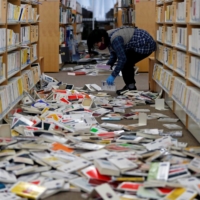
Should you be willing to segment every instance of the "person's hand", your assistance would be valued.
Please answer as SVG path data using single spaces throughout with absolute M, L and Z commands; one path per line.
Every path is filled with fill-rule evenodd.
M 90 58 L 90 54 L 88 54 L 84 57 L 86 58 Z
M 106 81 L 108 85 L 113 85 L 114 83 L 115 78 L 111 75 L 107 78 L 107 80 Z

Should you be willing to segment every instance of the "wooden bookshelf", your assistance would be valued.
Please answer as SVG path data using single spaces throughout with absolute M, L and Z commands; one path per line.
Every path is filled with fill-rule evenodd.
M 155 1 L 141 0 L 140 1 L 136 1 L 135 6 L 135 26 L 142 29 L 147 31 L 150 35 L 154 37 L 155 35 L 155 19 L 154 15 L 155 11 Z M 149 64 L 149 58 L 147 58 L 136 64 L 137 67 L 139 67 L 139 72 L 149 72 L 149 67 L 148 62 Z M 148 57 L 153 57 L 154 55 L 154 53 L 153 53 Z
M 32 64 L 37 63 L 41 63 L 39 59 L 39 23 L 37 17 L 39 14 L 39 8 L 38 4 L 34 1 L 6 0 L 0 0 L 1 7 L 0 16 L 0 30 L 5 29 L 5 38 L 1 34 L 0 38 L 2 46 L 3 40 L 5 41 L 5 47 L 0 46 L 0 57 L 2 57 L 2 63 L 0 63 L 0 121 L 22 100 L 24 96 L 23 91 L 30 92 L 35 85 L 39 80 L 38 73 L 38 69 L 41 73 L 42 70 L 38 68 L 31 67 Z M 23 16 L 19 20 L 19 14 L 15 10 L 15 15 L 11 15 L 12 9 L 17 7 L 17 5 L 19 9 L 23 3 L 25 7 L 22 13 Z M 23 31 L 26 29 L 26 32 Z
M 198 40 L 200 29 L 200 17 L 196 17 L 195 8 L 192 8 L 193 4 L 193 0 L 176 0 L 172 1 L 156 1 L 156 37 L 158 45 L 156 56 L 156 63 L 154 67 L 154 72 L 153 79 L 156 83 L 156 90 L 162 88 L 165 92 L 165 101 L 197 140 L 200 141 L 200 136 L 199 132 L 200 128 L 200 120 L 198 115 L 200 107 L 199 108 L 200 102 L 200 77 L 198 71 L 198 67 L 195 63 L 200 63 L 200 51 L 198 50 L 200 47 L 200 43 Z
M 61 23 L 60 20 L 60 8 L 65 9 L 63 10 L 72 9 L 60 3 L 60 1 L 54 0 L 47 1 L 41 0 L 40 1 L 43 5 L 39 5 L 40 19 L 40 25 L 39 29 L 40 39 L 39 48 L 40 56 L 42 56 L 47 59 L 44 59 L 44 72 L 58 72 L 60 68 L 59 59 L 59 55 L 60 37 L 60 27 L 65 27 L 72 24 L 71 23 L 70 19 L 69 21 L 65 23 Z

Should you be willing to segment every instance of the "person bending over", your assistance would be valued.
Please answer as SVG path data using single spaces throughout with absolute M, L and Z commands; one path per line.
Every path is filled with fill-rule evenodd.
M 107 84 L 112 85 L 115 79 L 119 74 L 121 70 L 125 86 L 121 90 L 117 90 L 117 94 L 120 95 L 123 91 L 128 90 L 137 90 L 134 75 L 135 75 L 134 71 L 134 67 L 136 63 L 142 60 L 147 57 L 156 50 L 156 43 L 152 37 L 147 31 L 140 29 L 136 27 L 122 27 L 120 28 L 114 29 L 107 31 L 103 29 L 97 29 L 92 31 L 89 35 L 87 40 L 88 50 L 90 56 L 94 46 L 97 46 L 99 50 L 103 50 L 108 48 L 110 52 L 110 58 L 106 65 L 113 67 L 114 63 L 118 60 L 117 64 L 115 68 L 107 79 Z

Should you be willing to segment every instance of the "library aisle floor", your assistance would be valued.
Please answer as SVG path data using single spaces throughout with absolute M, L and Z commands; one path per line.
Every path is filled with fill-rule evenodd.
M 95 83 L 101 86 L 102 79 L 103 80 L 107 80 L 105 79 L 109 76 L 107 75 L 91 76 L 69 76 L 68 77 L 67 72 L 61 72 L 57 73 L 47 73 L 47 75 L 49 75 L 57 79 L 66 83 L 73 84 L 77 87 L 81 87 L 85 85 L 83 84 Z M 62 200 L 81 200 L 83 199 L 79 193 L 75 193 L 72 192 L 68 193 L 60 193 L 51 197 L 48 198 L 48 200 L 53 200 L 57 199 Z M 183 137 L 179 139 L 179 141 L 186 142 L 191 146 L 195 146 L 199 145 L 199 142 L 194 138 L 190 132 L 185 129 L 183 124 L 179 121 L 177 124 L 182 126 L 183 127 L 182 132 L 183 130 Z M 140 90 L 147 91 L 148 89 L 148 74 L 146 73 L 141 73 L 138 75 L 136 75 L 136 85 L 139 91 Z M 148 120 L 146 128 L 150 129 L 152 128 L 165 129 L 162 125 L 163 123 L 156 120 Z M 165 111 L 158 111 L 151 107 L 147 105 L 148 106 L 144 106 L 136 107 L 149 109 L 153 112 L 157 112 L 165 114 L 173 118 L 177 117 L 175 115 L 170 109 Z M 117 77 L 116 81 L 115 82 L 117 89 L 121 89 L 124 85 L 122 77 Z M 137 123 L 137 121 L 135 120 L 123 120 L 118 122 L 118 123 L 125 124 L 130 124 Z M 97 118 L 97 121 L 101 122 L 101 120 Z M 126 108 L 126 112 L 130 111 Z M 111 95 L 115 95 L 113 92 Z

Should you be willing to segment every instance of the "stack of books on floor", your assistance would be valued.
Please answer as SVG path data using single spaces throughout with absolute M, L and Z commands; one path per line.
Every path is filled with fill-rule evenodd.
M 163 113 L 166 108 L 160 94 L 140 91 L 126 91 L 122 96 L 114 97 L 102 89 L 105 84 L 101 87 L 95 84 L 88 84 L 81 88 L 76 88 L 73 84 L 61 82 L 42 73 L 42 83 L 35 88 L 33 94 L 26 93 L 19 108 L 14 108 L 4 119 L 4 123 L 0 127 L 0 196 L 2 200 L 13 199 L 44 199 L 61 192 L 68 192 L 73 191 L 80 192 L 85 199 L 104 199 L 125 200 L 163 199 L 167 200 L 184 199 L 199 199 L 200 170 L 199 147 L 187 147 L 187 143 L 179 142 L 178 138 L 182 136 L 182 127 L 177 124 L 178 119 L 173 119 Z M 148 120 L 154 120 L 158 123 L 163 123 L 163 129 L 148 129 Z M 139 107 L 151 103 L 155 108 L 155 112 Z M 129 120 L 130 125 L 119 123 L 122 119 Z

